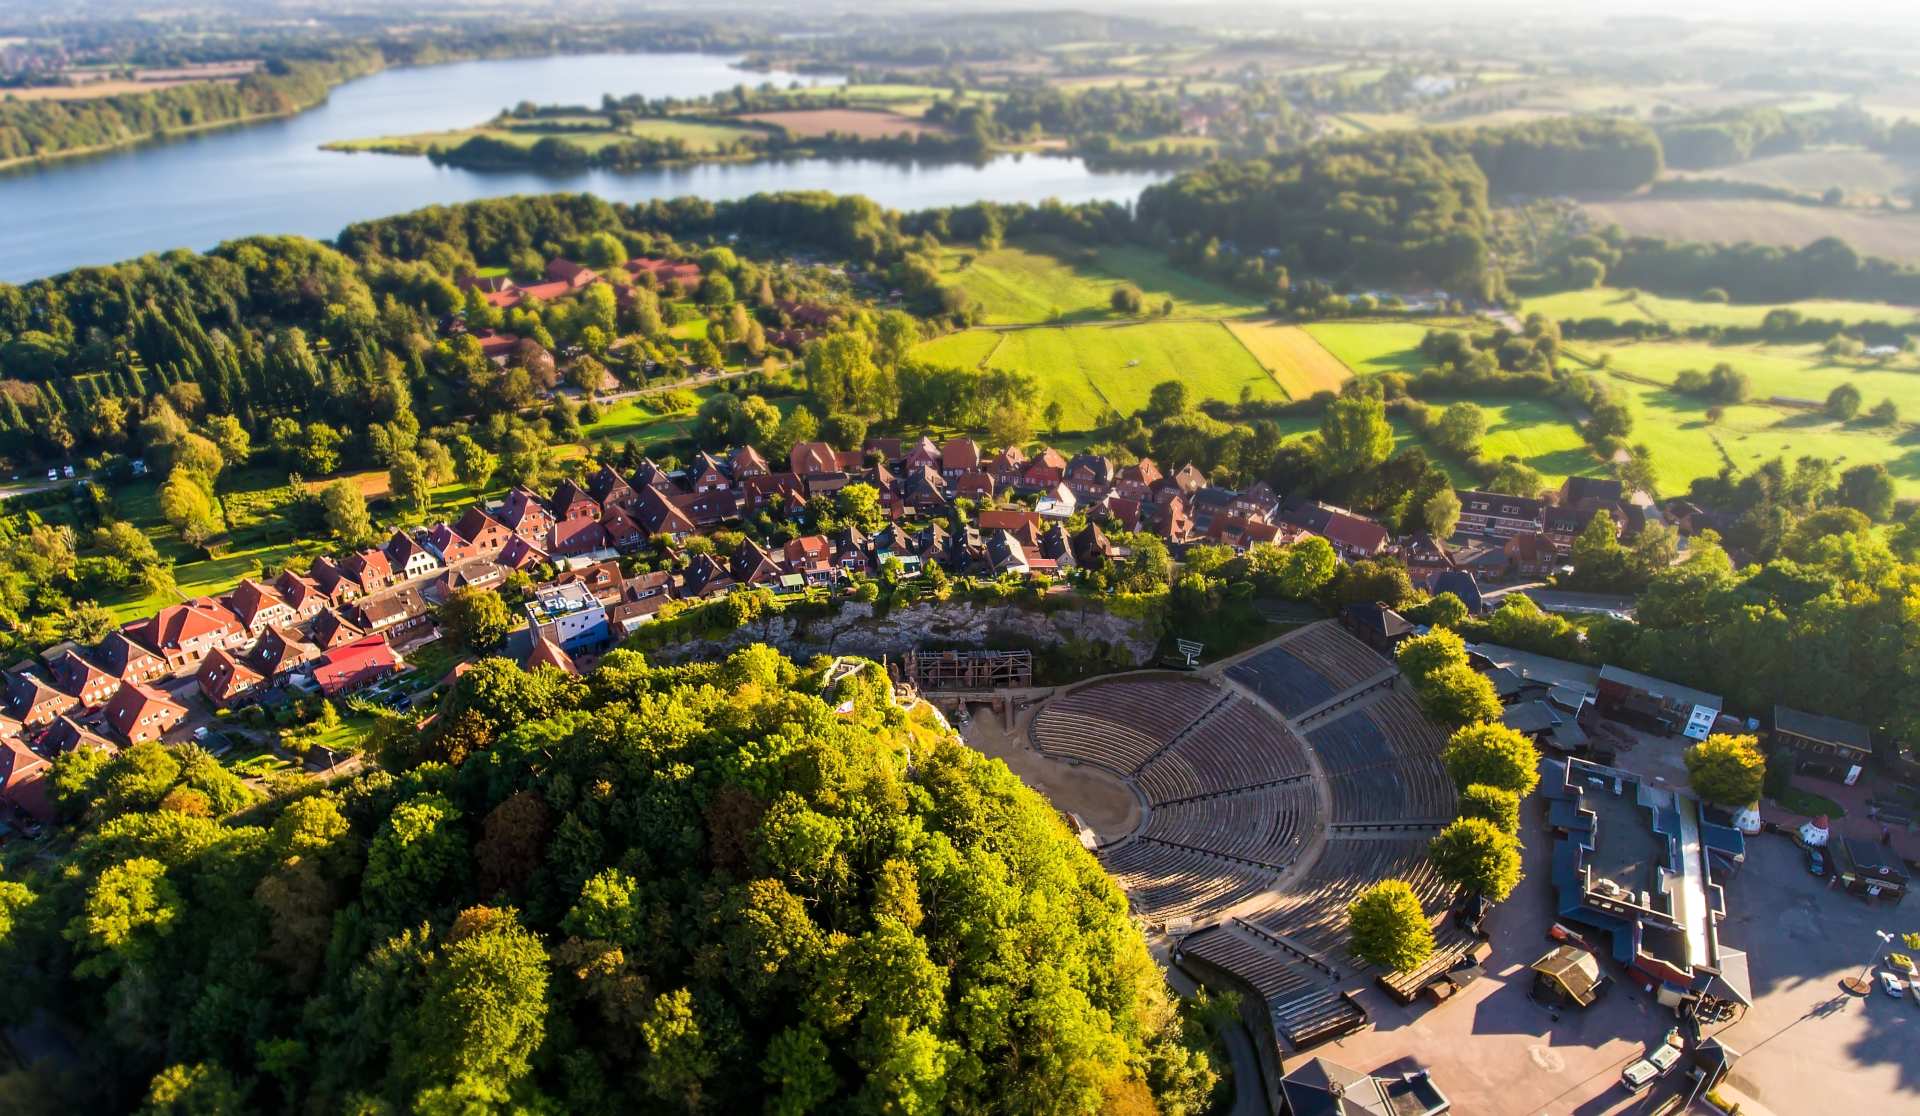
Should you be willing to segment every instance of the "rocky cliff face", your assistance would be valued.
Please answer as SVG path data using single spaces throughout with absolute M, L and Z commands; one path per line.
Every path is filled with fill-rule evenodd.
M 660 662 L 714 659 L 753 643 L 767 643 L 800 660 L 822 654 L 850 654 L 878 659 L 925 646 L 985 647 L 991 644 L 1048 648 L 1075 640 L 1098 641 L 1124 648 L 1136 666 L 1151 659 L 1158 638 L 1148 621 L 1119 616 L 1097 605 L 1046 612 L 1005 604 L 950 601 L 916 603 L 876 617 L 872 605 L 849 601 L 834 615 L 801 620 L 784 614 L 758 620 L 721 638 L 696 640 L 648 650 L 648 658 Z

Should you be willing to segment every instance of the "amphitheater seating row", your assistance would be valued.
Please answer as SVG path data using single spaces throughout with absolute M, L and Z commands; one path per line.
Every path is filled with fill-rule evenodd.
M 1296 997 L 1322 983 L 1319 975 L 1292 962 L 1276 949 L 1225 926 L 1216 926 L 1191 935 L 1180 943 L 1178 956 L 1197 958 L 1236 977 L 1269 1002 Z
M 1105 718 L 1049 706 L 1035 717 L 1030 732 L 1034 744 L 1042 753 L 1061 759 L 1075 760 L 1101 767 L 1123 776 L 1131 773 L 1163 746 L 1164 742 Z
M 1286 716 L 1296 716 L 1331 700 L 1339 695 L 1342 689 L 1282 648 L 1277 645 L 1230 666 L 1226 672 L 1229 677 L 1252 690 Z
M 1368 1016 L 1361 1008 L 1334 989 L 1308 993 L 1289 1003 L 1271 1008 L 1276 1028 L 1297 1051 L 1352 1032 L 1365 1025 Z
M 1308 876 L 1268 905 L 1243 917 L 1254 926 L 1297 942 L 1325 958 L 1347 957 L 1347 905 L 1369 886 L 1389 878 L 1399 878 L 1410 884 L 1429 915 L 1437 913 L 1450 901 L 1452 888 L 1435 873 L 1428 859 L 1426 837 L 1386 839 L 1330 839 Z M 1347 963 L 1357 971 L 1365 966 L 1349 957 Z
M 1099 853 L 1103 865 L 1128 893 L 1135 911 L 1152 923 L 1197 917 L 1234 906 L 1270 885 L 1274 873 L 1217 859 L 1201 853 L 1144 840 L 1134 840 Z
M 1379 677 L 1393 667 L 1392 663 L 1334 622 L 1329 621 L 1306 626 L 1282 641 L 1280 646 L 1332 684 L 1337 691 L 1344 691 Z
M 1198 724 L 1190 733 L 1139 771 L 1139 784 L 1149 801 L 1155 803 L 1220 793 L 1304 775 L 1310 771 L 1303 744 L 1291 730 L 1251 702 L 1237 698 Z
M 1306 783 L 1290 783 L 1220 797 L 1192 800 L 1153 808 L 1143 837 L 1256 862 L 1277 870 L 1289 867 L 1320 826 L 1317 789 Z
M 1036 747 L 1047 755 L 1091 764 L 1129 776 L 1222 700 L 1219 689 L 1189 677 L 1125 677 L 1095 684 L 1052 699 L 1034 718 L 1030 733 Z
M 1328 776 L 1333 824 L 1374 824 L 1445 821 L 1455 812 L 1456 796 L 1439 757 L 1445 741 L 1409 698 L 1396 691 L 1383 694 L 1368 705 L 1312 729 L 1306 735 Z

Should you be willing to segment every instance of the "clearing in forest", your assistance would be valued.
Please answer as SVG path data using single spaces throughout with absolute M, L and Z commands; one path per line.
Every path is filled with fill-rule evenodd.
M 1228 328 L 1256 360 L 1268 370 L 1286 393 L 1293 399 L 1305 399 L 1321 391 L 1336 391 L 1352 374 L 1348 367 L 1301 327 L 1270 321 L 1242 322 L 1229 323 Z

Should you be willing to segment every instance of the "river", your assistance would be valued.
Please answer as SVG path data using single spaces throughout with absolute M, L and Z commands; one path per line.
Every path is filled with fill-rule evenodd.
M 174 248 L 208 249 L 224 240 L 254 234 L 294 234 L 329 239 L 350 223 L 431 205 L 513 194 L 584 190 L 618 202 L 691 195 L 720 200 L 787 188 L 864 194 L 891 208 L 914 209 L 989 199 L 1004 202 L 1130 200 L 1165 173 L 1146 170 L 1095 170 L 1076 158 L 1005 154 L 981 165 L 870 159 L 804 159 L 557 174 L 525 171 L 480 171 L 438 166 L 423 157 L 323 151 L 328 141 L 469 127 L 515 102 L 597 104 L 603 93 L 690 97 L 761 81 L 837 83 L 837 78 L 742 71 L 724 57 L 699 54 L 607 54 L 482 61 L 390 70 L 337 87 L 325 103 L 295 117 L 177 137 L 118 151 L 0 172 L 0 281 L 20 282 L 85 265 L 103 264 Z

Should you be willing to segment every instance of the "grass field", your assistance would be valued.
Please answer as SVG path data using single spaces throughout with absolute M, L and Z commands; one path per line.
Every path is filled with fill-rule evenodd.
M 1269 371 L 1290 398 L 1305 399 L 1320 391 L 1335 391 L 1352 375 L 1351 370 L 1302 327 L 1269 321 L 1230 323 L 1228 327 L 1259 363 Z
M 1124 415 L 1144 407 L 1153 386 L 1170 378 L 1183 381 L 1194 398 L 1238 401 L 1245 390 L 1255 399 L 1278 400 L 1284 397 L 1278 385 L 1223 324 L 1207 322 L 1164 322 L 1135 325 L 1039 328 L 1001 332 L 989 362 L 992 367 L 1029 373 L 1039 382 L 1041 395 L 1035 410 L 1057 400 L 1062 405 L 1062 429 L 1085 430 L 1097 425 L 1108 407 Z M 985 332 L 940 337 L 920 348 L 922 355 L 955 363 L 977 363 Z
M 1569 475 L 1605 475 L 1606 465 L 1592 452 L 1563 409 L 1547 401 L 1534 399 L 1487 400 L 1471 400 L 1486 412 L 1489 427 L 1483 442 L 1483 455 L 1494 460 L 1516 457 L 1539 472 L 1549 485 L 1557 485 Z M 1457 400 L 1449 398 L 1423 400 L 1439 408 Z
M 1583 206 L 1598 226 L 1616 223 L 1630 234 L 1732 244 L 1744 241 L 1799 247 L 1825 236 L 1841 238 L 1862 253 L 1909 263 L 1920 262 L 1920 215 L 1834 208 L 1766 200 L 1706 198 L 1635 198 L 1625 200 L 1588 202 Z
M 1007 334 L 989 330 L 968 330 L 945 335 L 920 345 L 916 351 L 917 355 L 939 364 L 967 367 L 977 367 L 983 364 Z
M 855 135 L 864 139 L 893 137 L 903 135 L 916 136 L 923 133 L 945 134 L 945 129 L 937 125 L 925 123 L 915 117 L 891 111 L 853 108 L 823 108 L 752 113 L 739 115 L 739 120 L 779 127 L 798 137 L 814 138 L 834 133 Z
M 1773 309 L 1790 309 L 1810 318 L 1841 320 L 1848 323 L 1881 322 L 1892 324 L 1910 323 L 1920 316 L 1920 309 L 1883 303 L 1840 300 L 1810 300 L 1773 304 L 1737 304 L 1664 297 L 1648 293 L 1603 287 L 1586 290 L 1562 292 L 1526 300 L 1523 312 L 1540 312 L 1555 320 L 1601 317 L 1625 321 L 1635 317 L 1666 322 L 1680 329 L 1703 325 L 1727 328 L 1756 328 Z
M 1175 269 L 1160 253 L 1138 247 L 1119 245 L 1090 249 L 1038 240 L 978 254 L 949 248 L 938 261 L 942 278 L 982 304 L 985 324 L 1033 323 L 1059 318 L 1068 321 L 1108 320 L 1115 316 L 1108 303 L 1116 286 L 1129 281 L 1140 287 L 1150 307 L 1172 298 L 1175 316 L 1229 317 L 1259 312 L 1263 304 L 1226 288 Z M 971 264 L 960 266 L 965 256 L 971 256 Z
M 1723 179 L 1818 194 L 1836 185 L 1850 194 L 1882 197 L 1920 181 L 1920 163 L 1858 148 L 1837 149 L 1812 149 L 1772 156 L 1684 175 L 1688 177 Z
M 1651 342 L 1612 346 L 1602 350 L 1611 353 L 1611 367 L 1669 385 L 1682 370 L 1706 371 L 1722 361 L 1747 374 L 1752 384 L 1751 398 L 1757 402 L 1776 396 L 1822 401 L 1835 386 L 1849 382 L 1861 390 L 1866 408 L 1890 397 L 1909 420 L 1920 417 L 1920 370 L 1866 369 L 1830 361 L 1813 345 L 1784 346 L 1738 345 L 1718 346 L 1692 342 Z M 1591 356 L 1583 346 L 1579 352 Z
M 1419 371 L 1429 363 L 1418 351 L 1418 344 L 1428 330 L 1444 323 L 1426 324 L 1392 321 L 1361 321 L 1357 322 L 1311 322 L 1302 328 L 1357 375 L 1393 371 L 1410 373 Z
M 1683 493 L 1693 478 L 1714 475 L 1728 462 L 1747 471 L 1777 456 L 1790 462 L 1806 454 L 1825 458 L 1842 468 L 1879 461 L 1887 466 L 1902 497 L 1920 496 L 1920 440 L 1911 431 L 1897 432 L 1834 423 L 1817 413 L 1751 404 L 1728 407 L 1719 423 L 1709 423 L 1704 402 L 1667 389 L 1613 377 L 1609 384 L 1628 398 L 1637 420 L 1633 440 L 1645 443 L 1651 449 L 1662 492 Z

